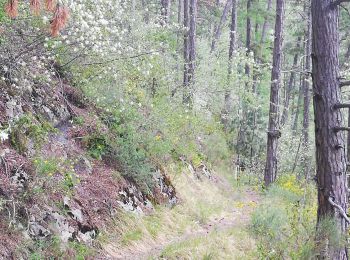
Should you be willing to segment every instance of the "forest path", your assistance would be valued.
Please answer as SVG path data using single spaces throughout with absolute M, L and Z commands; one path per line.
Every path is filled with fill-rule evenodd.
M 190 230 L 181 234 L 174 232 L 174 236 L 170 238 L 146 242 L 133 247 L 116 250 L 110 248 L 106 248 L 110 259 L 140 260 L 147 259 L 243 259 L 253 259 L 253 257 L 249 257 L 247 252 L 255 249 L 255 241 L 249 236 L 248 227 L 251 219 L 251 215 L 261 199 L 261 195 L 251 187 L 240 187 L 239 191 L 235 190 L 232 196 L 228 197 L 228 203 L 231 205 L 230 210 L 220 213 L 220 217 L 216 217 L 207 222 L 202 224 L 195 230 Z

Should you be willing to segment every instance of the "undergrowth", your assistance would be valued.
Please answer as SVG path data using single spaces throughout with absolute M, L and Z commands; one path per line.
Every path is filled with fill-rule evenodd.
M 317 202 L 314 184 L 308 183 L 304 180 L 298 180 L 295 175 L 282 175 L 275 184 L 265 191 L 264 200 L 256 209 L 252 216 L 251 225 L 251 234 L 257 239 L 257 253 L 260 259 L 312 259 L 317 255 L 316 244 L 314 240 L 317 210 Z

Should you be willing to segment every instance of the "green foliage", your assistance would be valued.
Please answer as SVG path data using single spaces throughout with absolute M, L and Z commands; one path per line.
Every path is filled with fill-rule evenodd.
M 136 241 L 142 239 L 143 235 L 143 234 L 142 230 L 138 229 L 134 229 L 136 230 L 132 230 L 124 234 L 121 240 L 122 244 L 126 245 L 132 243 L 130 242 Z
M 50 239 L 46 240 L 39 240 L 35 241 L 30 247 L 32 248 L 32 253 L 30 253 L 29 258 L 31 260 L 55 259 L 68 259 L 83 260 L 87 258 L 95 255 L 94 250 L 86 245 L 83 244 L 76 241 L 70 242 L 66 244 L 62 243 L 59 237 L 54 236 Z
M 108 150 L 108 144 L 106 138 L 106 137 L 101 134 L 93 134 L 95 135 L 88 136 L 87 139 L 87 144 L 89 151 L 89 153 L 93 158 L 101 160 L 103 156 L 107 154 Z
M 53 158 L 45 159 L 45 160 L 41 158 L 38 158 L 33 161 L 36 168 L 36 172 L 40 175 L 45 176 L 53 176 L 55 173 L 59 172 L 60 168 L 58 164 L 58 161 Z
M 162 219 L 160 219 L 160 216 L 155 214 L 156 215 L 152 215 L 145 217 L 144 222 L 145 220 L 145 226 L 150 235 L 154 238 L 158 237 L 156 236 L 160 233 L 162 226 L 162 222 L 161 224 Z
M 41 182 L 45 182 L 50 179 L 50 183 L 54 186 L 51 187 L 56 190 L 59 190 L 67 195 L 73 195 L 74 189 L 75 186 L 80 183 L 79 177 L 74 171 L 73 162 L 69 160 L 60 160 L 56 158 L 44 158 L 38 157 L 33 160 L 34 167 L 38 176 L 37 177 Z M 31 191 L 38 194 L 45 192 L 44 188 L 38 183 L 38 185 L 34 186 Z
M 84 124 L 85 120 L 84 121 L 84 117 L 80 116 L 77 116 L 73 118 L 73 123 L 80 126 Z
M 23 153 L 27 151 L 30 140 L 34 142 L 34 147 L 38 149 L 47 139 L 47 137 L 50 132 L 54 132 L 57 130 L 53 126 L 43 119 L 39 117 L 40 118 L 34 118 L 34 116 L 30 114 L 26 114 L 17 120 L 11 128 L 11 132 L 10 139 L 13 146 L 21 153 Z
M 327 216 L 321 220 L 317 225 L 317 230 L 316 232 L 317 236 L 316 247 L 318 252 L 320 252 L 327 245 L 331 248 L 335 249 L 340 248 L 346 246 L 346 237 L 342 235 L 333 217 L 329 216 Z
M 76 260 L 84 260 L 88 258 L 88 257 L 92 257 L 95 253 L 92 248 L 84 244 L 80 243 L 76 241 L 72 241 L 74 242 L 69 242 L 69 248 L 73 250 L 74 251 L 75 259 Z
M 66 193 L 68 195 L 72 195 L 73 189 L 76 185 L 80 183 L 80 180 L 78 175 L 73 172 L 68 171 L 68 172 L 65 173 L 64 176 L 63 180 L 61 184 L 63 189 Z
M 134 126 L 132 119 L 134 115 L 132 110 L 121 113 L 116 110 L 113 115 L 105 118 L 105 122 L 109 128 L 109 133 L 103 133 L 97 132 L 86 137 L 84 141 L 88 147 L 89 153 L 92 157 L 100 160 L 104 159 L 115 162 L 115 163 L 119 168 L 121 165 L 121 174 L 126 177 L 131 179 L 137 183 L 144 191 L 148 191 L 153 185 L 152 172 L 152 167 L 148 159 L 147 155 L 141 135 L 137 131 Z
M 4 8 L 0 8 L 0 23 L 4 21 L 5 20 L 6 16 Z M 6 1 L 7 0 L 0 0 L 0 6 L 3 7 L 5 5 Z M 0 42 L 1 44 L 1 40 Z
M 280 178 L 278 182 L 270 187 L 263 202 L 255 211 L 252 216 L 251 231 L 258 241 L 257 250 L 260 259 L 282 259 L 286 258 L 297 259 L 309 259 L 313 257 L 316 251 L 314 237 L 315 237 L 316 209 L 315 191 L 311 185 L 300 182 L 292 175 L 287 175 Z

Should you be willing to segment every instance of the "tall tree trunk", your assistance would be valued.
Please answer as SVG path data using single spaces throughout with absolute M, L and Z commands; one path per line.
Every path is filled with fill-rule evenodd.
M 272 0 L 268 0 L 267 13 L 264 18 L 263 29 L 262 27 L 261 43 L 264 43 L 266 39 L 266 34 L 269 27 L 269 20 L 268 22 L 269 16 L 269 12 L 271 11 L 272 5 Z
M 303 94 L 304 96 L 303 89 L 301 81 L 302 82 L 300 79 L 299 89 L 298 92 L 297 107 L 296 107 L 294 119 L 292 127 L 292 133 L 294 137 L 296 135 L 298 131 L 299 117 L 302 104 L 303 100 Z
M 345 55 L 345 59 L 348 60 L 350 57 L 350 42 L 347 47 L 347 50 Z
M 168 23 L 170 19 L 170 14 L 171 10 L 170 9 L 171 5 L 171 1 L 169 0 L 161 0 L 161 8 L 162 24 L 164 25 Z
M 295 86 L 295 76 L 296 74 L 295 69 L 297 68 L 299 56 L 299 50 L 301 46 L 301 37 L 298 37 L 297 43 L 296 46 L 297 51 L 294 56 L 292 70 L 290 74 L 290 75 L 286 90 L 285 95 L 283 110 L 282 116 L 281 119 L 281 126 L 283 126 L 286 122 L 288 117 L 288 113 L 290 100 L 291 94 L 293 87 L 294 84 Z
M 232 4 L 232 0 L 227 0 L 227 1 L 222 14 L 221 17 L 220 21 L 215 30 L 214 35 L 211 46 L 211 52 L 213 52 L 215 50 L 216 44 L 221 35 L 222 29 L 223 26 L 227 18 L 227 15 L 229 11 Z
M 281 134 L 278 128 L 278 115 L 279 97 L 279 93 L 281 82 L 281 70 L 283 34 L 284 6 L 284 0 L 277 0 L 276 3 L 275 33 L 274 47 L 273 52 L 273 66 L 271 76 L 270 108 L 269 111 L 269 126 L 268 124 L 266 163 L 264 175 L 265 186 L 268 187 L 271 183 L 275 181 L 277 173 L 277 156 L 278 140 Z
M 239 0 L 232 0 L 231 20 L 230 31 L 230 35 L 229 54 L 229 74 L 231 74 L 232 64 L 233 53 L 236 47 L 237 37 L 237 1 Z
M 349 165 L 350 160 L 350 130 L 347 134 L 347 161 Z M 347 178 L 346 176 L 347 182 L 348 196 L 348 198 L 350 194 L 349 193 L 350 182 L 349 171 L 349 166 L 348 164 L 347 166 Z M 348 127 L 350 127 L 350 107 L 348 110 Z
M 252 31 L 251 14 L 251 8 L 252 0 L 247 0 L 247 11 L 246 28 L 246 48 L 247 56 L 249 56 L 251 49 L 251 43 Z M 245 73 L 248 77 L 250 73 L 250 68 L 248 62 L 245 67 Z
M 336 107 L 341 101 L 341 93 L 339 83 L 339 26 L 338 22 L 339 18 L 339 11 L 333 0 L 312 0 L 311 8 L 312 12 L 312 62 L 313 84 L 315 128 L 317 175 L 318 195 L 318 206 L 317 217 L 319 223 L 324 219 L 328 217 L 334 218 L 338 230 L 341 234 L 346 235 L 348 224 L 346 220 L 347 203 L 346 170 L 345 137 L 343 131 L 335 131 L 335 127 L 342 126 L 344 121 L 341 111 Z M 323 233 L 319 239 L 324 247 L 320 256 L 321 259 L 348 259 L 346 245 L 335 247 L 330 246 Z
M 180 41 L 181 43 L 182 35 L 181 30 L 178 30 L 177 33 L 177 48 L 178 54 L 176 60 L 177 58 L 177 70 L 179 70 L 179 59 L 181 51 L 181 46 Z M 178 10 L 177 21 L 178 25 L 180 25 L 182 24 L 183 6 L 183 2 L 182 0 L 178 0 Z
M 183 52 L 184 56 L 184 77 L 183 81 L 184 89 L 184 96 L 183 98 L 185 103 L 185 99 L 186 100 L 189 93 L 186 93 L 190 90 L 188 90 L 189 86 L 188 72 L 189 62 L 189 0 L 183 0 L 184 4 L 183 3 L 184 20 L 183 18 L 184 36 Z
M 304 109 L 303 116 L 303 139 L 304 161 L 304 175 L 307 180 L 308 178 L 310 169 L 309 140 L 309 127 L 310 115 L 309 117 L 310 109 L 310 82 L 311 78 L 309 73 L 311 69 L 311 56 L 312 26 L 312 20 L 311 11 L 310 7 L 306 7 L 308 11 L 308 15 L 307 28 L 305 35 L 305 61 L 303 81 L 304 104 L 303 105 Z
M 197 0 L 184 0 L 184 25 L 185 29 L 184 44 L 184 56 L 185 60 L 184 81 L 184 90 L 183 103 L 191 107 L 193 100 L 193 90 L 192 90 L 194 82 L 195 65 L 196 53 L 196 27 L 197 5 Z
M 148 24 L 150 20 L 150 16 L 147 4 L 147 1 L 145 0 L 141 0 L 141 2 L 143 9 L 145 13 L 144 14 L 143 20 L 144 20 L 146 24 Z
M 224 108 L 222 112 L 221 119 L 224 126 L 226 132 L 228 129 L 228 118 L 229 114 L 231 111 L 231 94 L 230 85 L 232 70 L 232 61 L 235 48 L 236 50 L 237 32 L 237 0 L 232 0 L 232 11 L 231 15 L 230 36 L 229 50 L 228 65 L 228 77 L 227 88 L 225 92 L 224 101 Z

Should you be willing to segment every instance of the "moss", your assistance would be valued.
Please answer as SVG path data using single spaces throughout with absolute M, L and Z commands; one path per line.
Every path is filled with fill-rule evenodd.
M 39 117 L 35 118 L 32 114 L 25 114 L 16 122 L 12 128 L 10 137 L 11 143 L 16 150 L 20 153 L 24 153 L 28 151 L 30 141 L 34 142 L 34 148 L 39 149 L 43 144 L 47 139 L 47 137 L 50 132 L 55 132 L 56 130 L 50 123 L 46 121 Z

